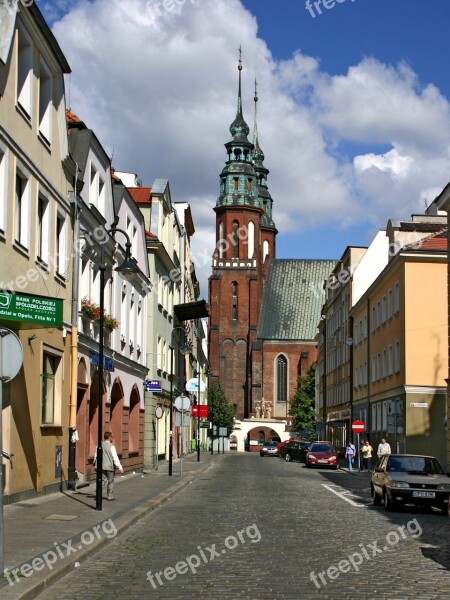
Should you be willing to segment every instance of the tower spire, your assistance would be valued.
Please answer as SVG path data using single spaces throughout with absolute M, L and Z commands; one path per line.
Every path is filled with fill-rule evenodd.
M 241 84 L 241 74 L 243 69 L 242 60 L 242 47 L 240 46 L 238 50 L 239 51 L 238 74 L 239 72 L 238 81 L 238 91 L 237 110 L 236 117 L 230 127 L 230 131 L 232 135 L 234 140 L 241 141 L 248 141 L 247 136 L 249 133 L 249 128 L 243 117 L 242 101 Z
M 255 163 L 262 163 L 264 160 L 264 154 L 261 149 L 259 145 L 258 134 L 257 117 L 257 113 L 258 91 L 257 93 L 258 85 L 255 77 L 254 86 L 255 84 L 254 101 L 254 120 L 253 143 L 254 148 L 253 153 L 253 159 Z

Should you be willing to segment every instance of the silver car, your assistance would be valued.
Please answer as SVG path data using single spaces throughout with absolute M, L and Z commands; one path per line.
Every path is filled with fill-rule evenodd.
M 261 457 L 268 456 L 278 456 L 278 454 L 277 447 L 279 442 L 275 441 L 267 441 L 265 442 L 264 442 L 260 449 L 260 455 Z
M 448 511 L 450 492 L 450 480 L 437 459 L 431 456 L 400 454 L 392 454 L 381 457 L 377 463 L 371 478 L 371 492 L 374 504 L 379 505 L 383 499 L 385 510 L 392 510 L 397 506 L 404 504 L 412 504 L 420 506 L 433 506 L 439 509 L 443 514 L 447 515 Z

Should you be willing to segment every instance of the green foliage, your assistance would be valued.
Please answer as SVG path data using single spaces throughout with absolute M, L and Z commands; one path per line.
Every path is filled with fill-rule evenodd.
M 230 435 L 234 427 L 234 410 L 232 406 L 228 404 L 227 400 L 223 391 L 219 386 L 215 385 L 208 389 L 208 419 L 212 422 L 214 426 L 221 427 L 227 427 L 227 434 Z
M 296 392 L 290 404 L 290 410 L 289 414 L 293 417 L 293 429 L 301 434 L 303 438 L 308 438 L 314 441 L 316 429 L 315 400 L 315 372 L 312 366 L 307 371 L 305 376 L 299 377 Z

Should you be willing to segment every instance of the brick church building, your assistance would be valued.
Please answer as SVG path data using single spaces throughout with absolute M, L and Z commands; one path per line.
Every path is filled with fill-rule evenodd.
M 322 285 L 333 269 L 336 261 L 328 260 L 276 259 L 276 241 L 277 231 L 273 218 L 273 200 L 267 186 L 268 169 L 264 165 L 264 155 L 259 144 L 257 122 L 257 93 L 255 85 L 255 99 L 253 142 L 248 141 L 249 128 L 244 119 L 241 92 L 242 63 L 239 59 L 237 114 L 230 127 L 231 139 L 225 144 L 227 159 L 220 175 L 220 192 L 214 210 L 216 214 L 216 243 L 209 282 L 209 300 L 210 312 L 208 338 L 209 345 L 210 385 L 219 384 L 236 413 L 236 428 L 245 431 L 245 447 L 256 451 L 263 440 L 289 437 L 289 401 L 294 395 L 298 379 L 317 358 L 315 338 L 324 300 Z

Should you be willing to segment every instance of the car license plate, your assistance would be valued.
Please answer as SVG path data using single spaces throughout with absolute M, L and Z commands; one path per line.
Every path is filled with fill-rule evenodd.
M 319 458 L 318 463 L 328 463 L 328 460 L 324 459 L 320 459 Z
M 413 497 L 434 498 L 435 498 L 435 492 L 423 491 L 413 491 L 412 494 Z

